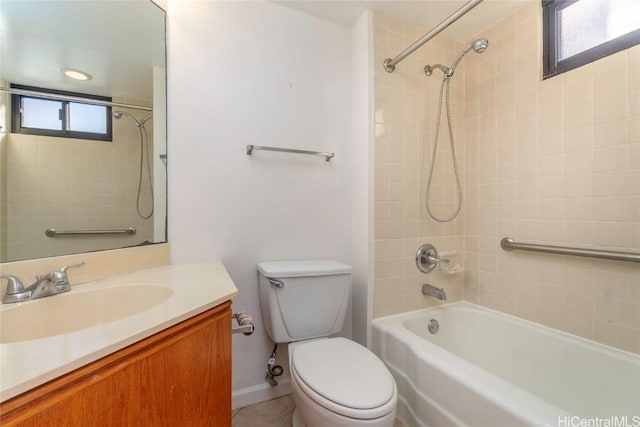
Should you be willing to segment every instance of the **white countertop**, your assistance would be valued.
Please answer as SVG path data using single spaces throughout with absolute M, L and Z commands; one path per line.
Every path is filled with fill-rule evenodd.
M 237 294 L 237 289 L 220 261 L 195 264 L 172 265 L 145 270 L 72 286 L 72 290 L 60 296 L 100 289 L 133 285 L 151 285 L 169 288 L 172 293 L 166 300 L 152 307 L 123 318 L 72 332 L 39 339 L 0 344 L 0 402 L 8 399 L 132 344 L 229 300 Z M 16 304 L 2 304 L 0 311 L 10 310 L 23 305 L 60 297 L 56 295 L 38 300 Z M 51 322 L 57 321 L 52 317 Z

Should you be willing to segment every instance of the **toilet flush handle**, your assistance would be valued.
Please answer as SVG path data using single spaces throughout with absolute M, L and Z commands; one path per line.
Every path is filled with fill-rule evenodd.
M 280 280 L 275 278 L 267 278 L 269 281 L 269 283 L 279 288 L 283 288 L 284 287 L 284 283 Z

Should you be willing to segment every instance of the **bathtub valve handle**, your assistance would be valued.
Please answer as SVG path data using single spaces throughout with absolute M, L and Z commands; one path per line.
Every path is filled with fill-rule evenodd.
M 451 261 L 448 259 L 440 259 L 432 256 L 428 256 L 427 260 L 431 263 L 448 263 Z
M 424 273 L 428 273 L 433 270 L 438 263 L 447 263 L 451 260 L 447 259 L 439 259 L 437 250 L 432 244 L 423 244 L 418 250 L 416 254 L 416 265 L 419 271 Z

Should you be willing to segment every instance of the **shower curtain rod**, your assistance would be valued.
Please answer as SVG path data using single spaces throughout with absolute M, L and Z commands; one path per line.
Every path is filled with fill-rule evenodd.
M 473 8 L 484 0 L 470 0 L 451 15 L 418 40 L 404 50 L 394 58 L 387 58 L 383 63 L 385 70 L 390 73 L 394 71 L 396 65 L 428 41 L 434 37 Z
M 139 110 L 152 111 L 152 107 L 142 106 L 140 105 L 105 101 L 88 98 L 55 94 L 29 90 L 13 88 L 0 87 L 0 92 L 3 92 L 16 95 L 30 96 L 48 99 L 57 100 L 77 102 L 93 105 L 106 106 L 122 108 L 138 109 Z

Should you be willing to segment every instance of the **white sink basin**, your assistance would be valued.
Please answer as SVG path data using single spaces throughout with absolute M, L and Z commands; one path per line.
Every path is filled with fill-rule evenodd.
M 131 285 L 118 287 L 66 293 L 27 302 L 0 311 L 0 343 L 4 344 L 22 341 L 33 340 L 67 333 L 103 324 L 127 317 L 143 311 L 161 303 L 169 298 L 173 292 L 170 288 L 154 285 Z

